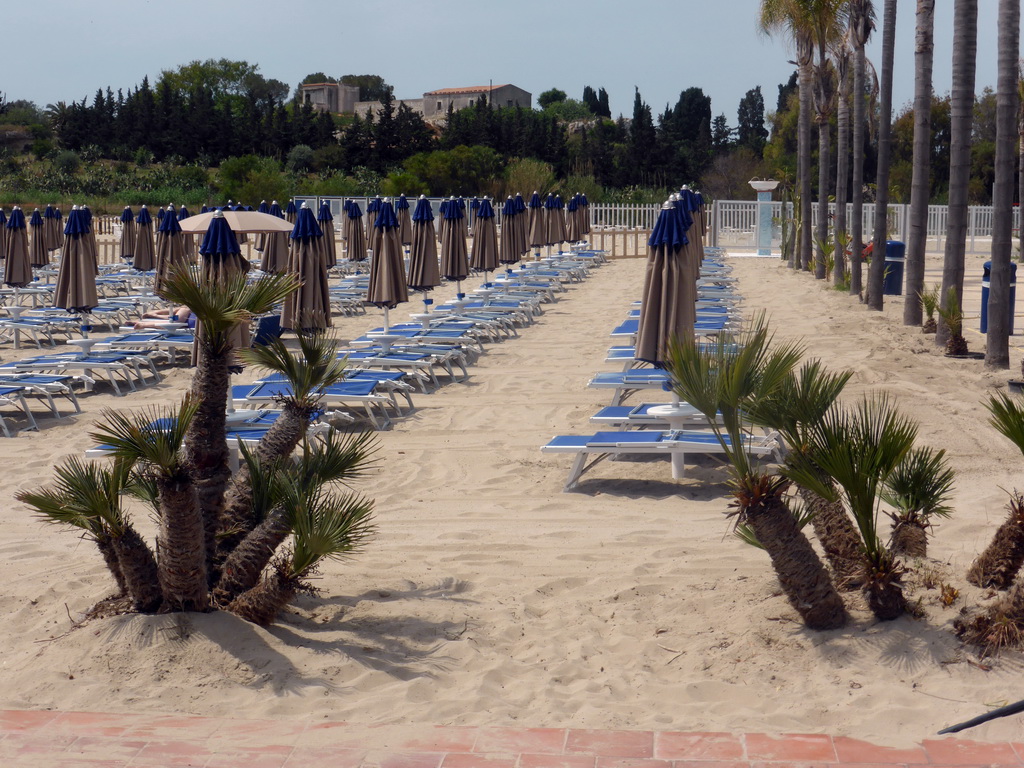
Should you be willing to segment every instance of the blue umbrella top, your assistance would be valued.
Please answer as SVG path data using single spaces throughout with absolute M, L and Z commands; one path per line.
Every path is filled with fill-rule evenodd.
M 426 199 L 426 197 L 421 195 L 417 202 L 416 207 L 412 216 L 412 221 L 433 221 L 434 217 L 430 201 Z
M 48 219 L 51 218 L 59 218 L 59 213 L 52 204 L 47 204 L 47 205 L 43 214 L 43 217 Z
M 7 219 L 6 215 L 3 211 L 1 207 L 0 209 L 0 226 L 4 226 L 6 225 Z
M 249 212 L 255 211 L 254 210 L 251 205 L 247 205 L 243 206 L 239 206 L 241 210 L 242 210 Z
M 543 204 L 537 191 L 535 191 L 531 197 L 528 206 L 531 208 L 539 208 L 543 207 Z
M 399 228 L 399 223 L 393 207 L 390 201 L 380 201 L 379 208 L 374 223 L 374 227 L 384 230 L 390 228 Z
M 672 201 L 677 214 L 679 216 L 681 224 L 684 230 L 688 230 L 693 225 L 693 218 L 685 200 L 678 195 L 674 195 Z
M 362 217 L 362 211 L 358 203 L 354 200 L 349 202 L 349 205 L 347 211 L 350 219 L 357 219 Z
M 322 237 L 323 233 L 314 216 L 312 209 L 311 209 L 304 204 L 299 208 L 293 229 L 290 235 L 291 239 L 301 239 L 306 240 L 316 237 Z
M 367 204 L 367 213 L 377 213 L 380 209 L 383 202 L 379 195 Z
M 87 205 L 83 205 L 79 210 L 81 215 L 84 219 L 87 227 L 91 232 L 92 213 Z
M 265 213 L 269 213 L 269 206 L 265 200 L 262 200 L 257 208 L 258 212 Z
M 66 220 L 64 233 L 74 239 L 82 236 L 88 234 L 89 230 L 87 222 L 84 219 L 81 211 L 73 207 Z
M 320 207 L 316 218 L 319 221 L 333 221 L 333 216 L 328 201 L 323 201 Z
M 476 210 L 480 208 L 480 201 L 478 198 L 474 197 L 470 204 L 470 208 L 473 210 Z
M 289 200 L 285 210 L 285 214 L 297 214 L 297 208 L 293 200 Z
M 455 220 L 463 218 L 462 210 L 455 200 L 449 200 L 442 204 L 443 209 L 442 212 L 444 218 L 448 220 Z
M 236 236 L 224 216 L 215 214 L 212 218 L 208 229 L 202 241 L 199 251 L 201 255 L 223 255 L 237 253 L 242 253 Z
M 125 207 L 121 215 L 120 220 L 122 223 L 126 223 L 134 219 L 134 215 L 131 210 L 130 206 L 125 206 Z
M 553 209 L 557 208 L 556 200 L 552 193 L 548 193 L 548 194 L 544 202 L 543 207 L 547 209 Z
M 158 209 L 158 215 L 157 213 L 158 220 L 162 221 L 165 215 L 165 209 L 161 208 Z
M 37 207 L 33 212 L 33 213 L 29 222 L 31 226 L 36 227 L 43 226 L 44 223 L 43 218 Z
M 555 195 L 555 207 L 559 209 L 564 209 L 565 205 L 560 195 Z
M 489 198 L 485 198 L 481 201 L 476 201 L 478 205 L 477 217 L 485 219 L 490 218 L 494 218 L 495 212 Z
M 681 189 L 678 194 L 686 209 L 687 210 L 692 212 L 698 210 L 700 204 L 695 193 L 687 188 L 685 189 Z
M 520 192 L 515 196 L 516 213 L 521 213 L 526 210 L 526 204 Z
M 443 217 L 445 216 L 448 206 L 448 200 L 442 200 L 439 206 L 439 214 Z
M 694 193 L 695 198 L 699 206 L 704 206 L 704 199 L 702 194 L 699 191 Z
M 570 200 L 566 207 L 567 211 L 574 212 L 579 208 L 579 201 L 577 196 L 573 196 Z
M 139 213 L 136 218 L 136 223 L 141 224 L 152 224 L 152 218 L 146 206 L 144 204 L 141 208 Z
M 173 207 L 169 206 L 158 227 L 158 231 L 171 235 L 180 233 L 182 230 L 174 211 Z
M 203 204 L 200 210 L 200 214 L 202 214 L 206 213 L 210 210 L 206 204 Z
M 654 228 L 647 243 L 653 247 L 668 245 L 672 251 L 678 251 L 689 242 L 685 233 L 685 228 L 672 203 L 667 203 L 663 205 Z
M 396 210 L 408 210 L 410 206 L 405 194 L 401 194 L 398 199 L 395 205 Z
M 465 199 L 460 197 L 456 199 L 456 203 L 460 210 L 464 212 L 466 208 L 466 204 Z
M 9 229 L 26 229 L 26 223 L 23 211 L 20 207 L 14 207 L 6 223 L 6 227 Z
M 284 215 L 278 202 L 275 199 L 272 203 L 269 209 L 268 213 L 279 218 L 284 218 Z
M 191 215 L 186 206 L 182 204 L 178 210 L 177 218 L 179 222 L 186 219 L 190 217 Z
M 512 196 L 508 196 L 508 197 L 504 204 L 502 211 L 502 215 L 505 217 L 514 216 L 518 211 L 516 201 Z

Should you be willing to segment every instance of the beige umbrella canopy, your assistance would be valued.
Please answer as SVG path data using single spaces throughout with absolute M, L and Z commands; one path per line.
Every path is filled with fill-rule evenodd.
M 261 271 L 269 273 L 278 273 L 287 269 L 289 245 L 289 232 L 283 232 L 265 233 L 264 247 L 262 253 L 260 267 Z M 276 199 L 270 206 L 269 215 L 274 216 L 284 221 L 284 215 Z
M 635 358 L 662 367 L 667 359 L 668 344 L 674 338 L 685 340 L 693 337 L 695 320 L 696 294 L 695 274 L 688 263 L 689 257 L 686 247 L 687 240 L 683 219 L 676 210 L 673 201 L 664 204 L 649 240 L 647 265 L 641 303 L 641 311 L 635 347 Z
M 412 218 L 412 241 L 409 260 L 407 285 L 410 289 L 423 292 L 423 300 L 428 311 L 432 302 L 425 294 L 441 283 L 433 212 L 429 201 L 421 194 Z
M 75 207 L 68 215 L 65 230 L 65 237 L 54 297 L 54 306 L 74 311 L 88 311 L 98 305 L 94 263 L 88 251 L 88 226 L 81 211 Z
M 275 216 L 254 211 L 246 211 L 216 210 L 211 212 L 194 215 L 185 220 L 180 222 L 182 231 L 186 233 L 206 233 L 210 227 L 214 217 L 219 213 L 235 234 L 250 233 L 290 232 L 293 225 Z
M 502 216 L 499 246 L 499 262 L 508 265 L 514 264 L 520 260 L 522 252 L 519 240 L 520 229 L 519 224 L 519 217 L 517 213 L 515 200 L 509 195 L 502 209 Z
M 168 206 L 161 221 L 156 237 L 155 267 L 156 271 L 153 287 L 154 293 L 160 295 L 164 284 L 174 269 L 183 267 L 190 262 L 185 251 L 184 237 L 173 206 Z
M 399 237 L 399 223 L 390 201 L 381 201 L 375 223 L 375 229 L 381 230 L 379 250 L 374 251 L 371 263 L 367 298 L 367 302 L 384 308 L 384 333 L 388 333 L 388 311 L 400 304 L 408 301 L 408 292 L 405 277 L 403 252 Z
M 63 243 L 64 237 L 59 210 L 52 204 L 47 204 L 43 214 L 45 245 L 48 251 L 59 249 Z
M 544 207 L 536 190 L 531 197 L 528 206 L 528 248 L 534 248 L 538 257 L 540 247 L 547 244 Z
M 322 235 L 320 245 L 324 252 L 327 270 L 333 268 L 337 265 L 336 243 L 335 232 L 333 222 L 333 215 L 330 209 L 329 203 L 325 200 L 321 205 L 316 217 L 319 226 L 323 234 Z
M 566 236 L 569 243 L 577 242 L 582 239 L 583 235 L 582 230 L 578 195 L 574 195 L 570 200 L 566 207 Z
M 45 221 L 42 217 L 37 207 L 33 212 L 29 223 L 30 233 L 29 258 L 31 266 L 34 268 L 47 266 L 49 263 L 49 253 L 46 247 L 45 228 Z
M 558 245 L 566 240 L 565 223 L 560 198 L 549 193 L 545 201 L 544 206 L 545 212 L 546 244 L 551 246 Z
M 136 219 L 137 230 L 134 251 L 133 268 L 139 271 L 149 271 L 155 268 L 155 251 L 152 218 L 148 211 L 147 207 L 143 204 Z
M 23 287 L 32 281 L 33 277 L 29 254 L 28 236 L 24 214 L 21 208 L 16 206 L 5 224 L 7 233 L 5 255 L 4 284 L 15 287 Z
M 135 218 L 129 206 L 125 206 L 120 219 L 122 227 L 119 243 L 119 255 L 122 260 L 127 261 L 133 259 L 135 251 L 135 245 L 137 234 L 137 226 L 135 222 Z
M 343 222 L 344 239 L 347 243 L 347 257 L 350 262 L 361 262 L 366 260 L 367 256 L 366 240 L 362 222 L 363 214 L 357 202 L 350 200 L 345 203 L 344 209 L 346 216 Z
M 325 251 L 320 241 L 324 235 L 311 210 L 304 205 L 299 210 L 291 237 L 291 246 L 287 268 L 301 279 L 300 287 L 286 297 L 280 325 L 298 332 L 315 332 L 324 330 L 331 325 L 329 292 Z
M 403 193 L 398 199 L 395 206 L 397 216 L 399 223 L 399 237 L 400 243 L 404 246 L 410 246 L 412 243 L 413 233 L 409 202 Z
M 466 241 L 460 221 L 464 214 L 453 198 L 443 204 L 440 238 L 441 245 L 440 262 L 440 270 L 443 278 L 457 283 L 457 298 L 464 298 L 460 283 L 469 276 L 469 268 Z
M 477 210 L 473 246 L 470 264 L 473 269 L 483 271 L 487 281 L 487 273 L 495 271 L 498 267 L 498 245 L 495 213 L 489 199 L 485 197 L 480 203 Z

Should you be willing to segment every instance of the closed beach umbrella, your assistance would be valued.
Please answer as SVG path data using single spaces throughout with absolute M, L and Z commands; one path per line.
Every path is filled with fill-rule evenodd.
M 429 201 L 421 194 L 412 217 L 412 240 L 407 283 L 410 289 L 423 292 L 423 300 L 428 311 L 432 301 L 425 294 L 440 284 L 441 280 L 438 259 L 436 234 L 432 209 Z
M 346 219 L 344 223 L 346 233 L 348 261 L 353 262 L 361 262 L 366 260 L 367 256 L 366 242 L 362 222 L 362 212 L 357 202 L 350 200 L 346 213 Z
M 460 222 L 463 214 L 456 202 L 452 198 L 445 207 L 442 215 L 440 239 L 441 244 L 440 267 L 442 277 L 446 279 L 457 283 L 457 297 L 461 300 L 464 296 L 461 290 L 461 283 L 469 274 L 469 266 L 465 240 Z
M 485 285 L 489 286 L 488 273 L 498 269 L 498 244 L 495 213 L 488 197 L 478 203 L 471 261 L 471 268 L 485 272 Z
M 285 213 L 285 220 L 289 223 L 294 225 L 297 215 L 297 208 L 293 200 L 289 200 L 286 206 Z
M 91 261 L 95 275 L 99 275 L 98 262 L 98 248 L 96 234 L 93 224 L 93 217 L 88 205 L 82 205 L 79 209 L 79 216 L 84 221 L 86 229 L 86 234 L 85 238 L 86 242 L 87 255 Z
M 304 204 L 298 211 L 295 225 L 290 236 L 291 244 L 287 268 L 301 279 L 300 287 L 286 297 L 281 321 L 282 326 L 298 332 L 315 332 L 324 330 L 331 325 L 330 306 L 325 250 L 321 242 L 324 235 L 311 209 Z
M 4 254 L 6 254 L 7 232 L 6 225 L 8 218 L 0 207 L 0 258 L 3 258 Z
M 546 231 L 546 244 L 550 246 L 554 246 L 564 242 L 566 238 L 565 231 L 565 225 L 560 197 L 555 196 L 549 193 L 545 201 L 544 205 L 546 217 L 545 221 Z
M 236 234 L 231 228 L 221 210 L 215 210 L 199 248 L 201 258 L 200 267 L 202 279 L 212 282 L 227 279 L 235 275 L 248 272 L 251 265 L 241 254 Z M 245 348 L 249 346 L 249 322 L 239 322 L 228 336 L 228 342 L 232 348 Z M 192 364 L 196 364 L 199 352 L 198 342 L 193 345 Z M 197 323 L 195 334 L 198 339 L 201 335 L 201 323 Z
M 686 243 L 684 247 L 684 258 L 688 277 L 695 285 L 698 278 L 703 257 L 703 248 L 700 236 L 700 228 L 695 216 L 695 203 L 689 190 L 685 188 L 678 193 L 671 196 L 670 200 L 672 201 L 686 236 Z
M 275 232 L 267 233 L 261 258 L 260 269 L 267 273 L 278 273 L 287 268 L 290 232 Z M 275 199 L 268 209 L 268 214 L 285 221 L 284 213 Z
M 502 220 L 499 244 L 499 262 L 508 265 L 514 264 L 520 260 L 522 252 L 519 240 L 520 227 L 516 203 L 512 196 L 508 196 L 502 210 Z
M 687 242 L 683 219 L 677 214 L 671 202 L 665 202 L 649 240 L 646 270 L 641 302 L 641 311 L 635 349 L 635 358 L 663 367 L 667 357 L 667 348 L 671 339 L 677 338 L 681 341 L 693 338 L 695 318 L 696 286 L 686 262 L 687 256 L 685 249 Z
M 183 231 L 181 235 L 185 254 L 188 261 L 193 264 L 196 262 L 196 257 L 195 236 Z M 191 214 L 183 203 L 178 209 L 177 217 L 179 224 L 183 221 L 191 217 Z
M 255 239 L 254 250 L 262 252 L 265 246 L 266 240 L 266 233 L 258 233 Z M 265 200 L 262 200 L 257 208 L 257 212 L 269 214 L 269 209 L 270 207 Z
M 372 250 L 373 246 L 375 222 L 379 212 L 382 202 L 382 198 L 378 195 L 367 203 L 366 216 L 364 226 L 366 237 L 367 247 Z
M 574 195 L 570 200 L 566 207 L 566 236 L 569 242 L 576 242 L 583 238 L 580 229 L 580 220 L 578 215 L 579 207 L 578 195 Z
M 49 251 L 55 250 L 61 247 L 64 237 L 61 226 L 59 212 L 53 204 L 47 204 L 43 214 L 44 224 L 44 232 L 46 248 Z
M 329 204 L 326 200 L 321 203 L 316 219 L 322 232 L 320 244 L 324 251 L 327 270 L 336 266 L 337 262 L 335 235 L 333 223 L 333 216 Z M 292 236 L 294 239 L 294 231 Z
M 539 259 L 540 253 L 540 247 L 546 245 L 546 238 L 547 236 L 545 222 L 544 206 L 537 191 L 532 194 L 528 206 L 529 215 L 528 224 L 528 247 L 535 249 L 535 254 Z
M 30 263 L 33 268 L 47 266 L 49 262 L 49 253 L 46 247 L 45 236 L 45 221 L 37 207 L 33 212 L 29 222 L 30 235 L 29 256 Z
M 374 251 L 371 263 L 367 298 L 367 302 L 384 309 L 384 333 L 388 333 L 388 312 L 399 304 L 408 301 L 408 292 L 405 278 L 403 252 L 399 237 L 399 223 L 391 203 L 383 200 L 380 205 L 374 227 L 380 231 L 379 242 L 379 249 Z
M 461 198 L 456 198 L 455 203 L 460 209 L 462 216 L 459 220 L 459 224 L 464 238 L 468 238 L 470 235 L 470 229 L 469 225 L 470 211 L 467 207 L 465 199 L 460 197 Z
M 478 198 L 474 197 L 470 203 L 467 219 L 467 229 L 469 233 L 473 233 L 475 230 L 476 219 L 480 205 L 480 201 Z
M 32 281 L 32 270 L 29 255 L 29 249 L 28 236 L 24 214 L 21 208 L 16 205 L 6 223 L 6 239 L 4 279 L 4 283 L 13 287 L 23 287 Z
M 398 199 L 395 206 L 397 216 L 399 223 L 399 240 L 403 246 L 410 246 L 412 243 L 412 227 L 410 210 L 410 206 L 405 194 L 401 194 Z
M 54 305 L 72 312 L 89 311 L 98 304 L 94 262 L 88 251 L 88 228 L 85 220 L 78 208 L 73 208 L 68 217 L 64 230 L 65 237 L 54 297 Z
M 165 282 L 175 268 L 181 269 L 188 264 L 189 260 L 185 251 L 184 236 L 173 206 L 169 206 L 162 218 L 156 235 L 155 264 L 156 273 L 153 286 L 154 293 L 161 294 Z
M 135 243 L 137 235 L 137 229 L 134 216 L 129 206 L 125 206 L 121 215 L 120 219 L 122 227 L 119 248 L 120 258 L 128 263 L 133 259 L 135 251 Z
M 152 218 L 146 206 L 143 204 L 135 221 L 137 229 L 134 251 L 133 268 L 139 271 L 149 271 L 155 268 L 155 255 L 154 238 Z
M 581 224 L 581 231 L 584 236 L 589 235 L 591 231 L 589 208 L 589 203 L 585 194 L 580 193 Z

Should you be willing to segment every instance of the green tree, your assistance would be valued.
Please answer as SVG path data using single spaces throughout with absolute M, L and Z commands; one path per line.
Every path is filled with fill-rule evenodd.
M 377 75 L 355 75 L 351 74 L 340 77 L 337 81 L 342 84 L 355 86 L 359 87 L 359 101 L 381 101 L 386 93 L 393 92 L 393 86 L 389 85 L 383 78 Z
M 737 138 L 737 145 L 748 147 L 758 155 L 762 153 L 768 137 L 768 132 L 765 126 L 765 114 L 764 101 L 759 85 L 748 91 L 740 101 L 738 109 Z
M 540 94 L 537 99 L 538 106 L 542 109 L 545 109 L 552 104 L 566 100 L 567 94 L 563 91 L 556 88 L 552 88 Z

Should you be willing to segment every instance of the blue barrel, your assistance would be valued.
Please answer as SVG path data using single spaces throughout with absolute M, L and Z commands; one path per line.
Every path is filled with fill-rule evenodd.
M 988 304 L 992 261 L 986 261 L 983 266 L 980 331 L 987 334 L 988 322 Z M 1009 305 L 1009 334 L 1014 334 L 1015 287 L 1017 264 L 1011 261 L 1009 287 L 1010 296 Z
M 895 241 L 886 241 L 884 278 L 883 285 L 883 295 L 902 295 L 905 260 L 905 242 Z

